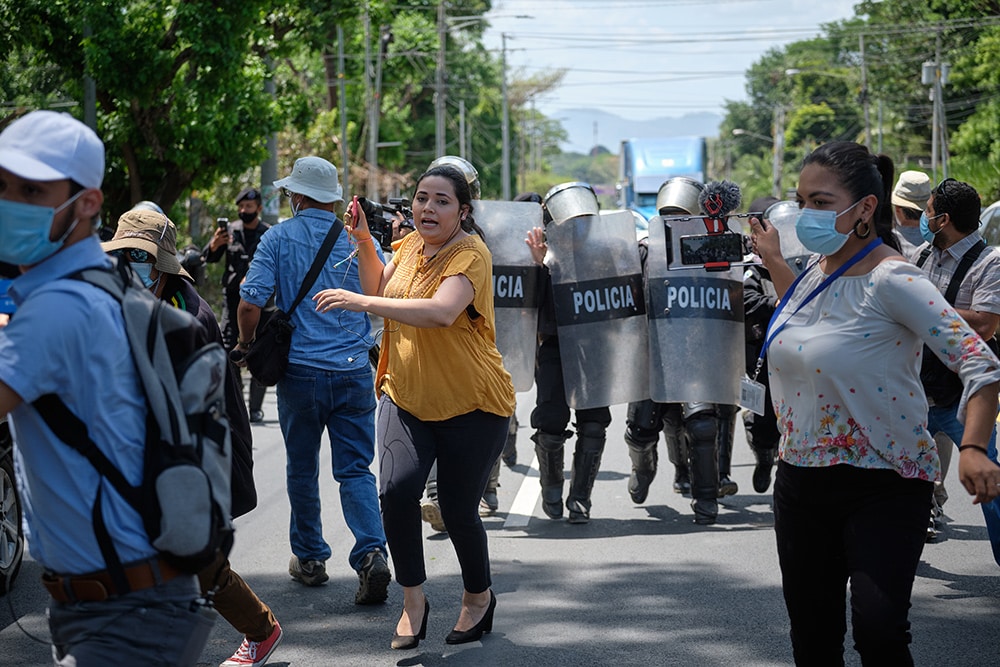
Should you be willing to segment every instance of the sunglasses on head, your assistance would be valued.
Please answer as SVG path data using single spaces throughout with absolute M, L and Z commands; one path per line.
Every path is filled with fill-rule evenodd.
M 152 254 L 145 250 L 132 248 L 134 249 L 119 249 L 111 251 L 110 254 L 115 257 L 122 258 L 131 263 L 151 263 L 155 262 L 155 258 Z

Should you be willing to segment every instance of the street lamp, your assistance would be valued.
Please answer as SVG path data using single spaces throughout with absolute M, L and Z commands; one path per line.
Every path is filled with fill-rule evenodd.
M 732 129 L 732 134 L 735 136 L 748 136 L 752 137 L 768 142 L 769 144 L 773 144 L 773 138 L 768 136 L 748 131 L 748 130 L 740 128 Z
M 773 137 L 769 137 L 740 128 L 736 128 L 731 131 L 734 136 L 748 136 L 765 141 L 773 145 L 772 170 L 772 195 L 777 199 L 782 199 L 782 167 L 784 148 L 784 108 L 779 105 L 775 107 L 774 116 Z

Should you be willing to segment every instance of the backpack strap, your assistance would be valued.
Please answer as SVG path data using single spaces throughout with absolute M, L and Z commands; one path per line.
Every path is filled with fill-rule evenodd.
M 138 489 L 130 485 L 123 475 L 99 448 L 90 436 L 86 424 L 75 415 L 56 394 L 46 394 L 33 401 L 32 406 L 57 438 L 86 458 L 102 477 L 108 480 L 116 490 L 141 515 Z M 92 520 L 95 536 L 116 591 L 126 593 L 131 590 L 120 559 L 115 549 L 102 514 L 102 488 L 99 484 L 92 512 Z
M 290 316 L 307 294 L 309 290 L 315 282 L 323 266 L 330 254 L 340 234 L 344 227 L 342 221 L 337 217 L 328 233 L 311 266 L 293 303 L 286 314 Z
M 932 244 L 923 249 L 916 262 L 916 266 L 921 269 L 932 252 L 933 248 Z
M 949 283 L 949 285 L 945 293 L 945 299 L 953 306 L 962 282 L 973 264 L 980 255 L 987 248 L 986 244 L 981 238 L 976 243 L 965 252 Z

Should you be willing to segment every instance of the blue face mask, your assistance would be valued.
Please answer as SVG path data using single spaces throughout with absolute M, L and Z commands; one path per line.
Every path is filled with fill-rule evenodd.
M 75 201 L 84 191 L 82 190 L 57 208 L 53 208 L 0 199 L 0 260 L 17 265 L 28 266 L 36 264 L 48 258 L 60 249 L 80 220 L 75 219 L 63 235 L 55 241 L 50 241 L 49 238 L 54 216 Z
M 131 268 L 139 277 L 147 289 L 151 289 L 154 285 L 154 281 L 151 277 L 151 271 L 154 265 L 150 263 L 130 263 Z
M 940 227 L 936 232 L 929 229 L 929 219 L 925 212 L 920 215 L 919 226 L 921 237 L 928 243 L 933 244 L 935 237 L 941 231 Z M 940 217 L 945 214 L 939 214 L 932 217 L 935 218 Z
M 834 211 L 805 208 L 800 210 L 796 222 L 796 233 L 803 246 L 810 251 L 823 255 L 832 255 L 841 249 L 850 237 L 850 233 L 844 234 L 837 231 L 835 226 L 837 218 L 853 209 L 861 200 L 860 200 L 838 214 Z

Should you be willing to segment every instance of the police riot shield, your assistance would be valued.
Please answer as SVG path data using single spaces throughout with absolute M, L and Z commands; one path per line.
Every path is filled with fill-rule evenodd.
M 645 399 L 648 395 L 647 326 L 634 218 L 628 211 L 615 211 L 604 214 L 577 216 L 546 226 L 547 253 L 545 263 L 550 268 L 567 404 L 574 409 L 602 407 Z
M 795 227 L 799 211 L 798 202 L 787 200 L 777 202 L 771 205 L 764 214 L 765 221 L 770 223 L 778 230 L 782 254 L 788 264 L 796 276 L 802 272 L 808 265 L 808 260 L 813 253 L 806 249 L 798 239 Z
M 519 392 L 530 390 L 533 384 L 539 303 L 539 287 L 542 268 L 534 262 L 525 240 L 530 229 L 542 226 L 542 207 L 538 203 L 473 200 L 473 216 L 482 230 L 493 259 L 493 287 L 497 346 L 503 358 L 504 366 L 511 375 L 515 390 Z
M 650 221 L 647 266 L 650 374 L 649 396 L 653 401 L 671 403 L 708 402 L 735 405 L 739 403 L 741 379 L 745 371 L 744 316 L 742 269 L 743 238 L 737 222 L 696 216 L 659 216 Z

